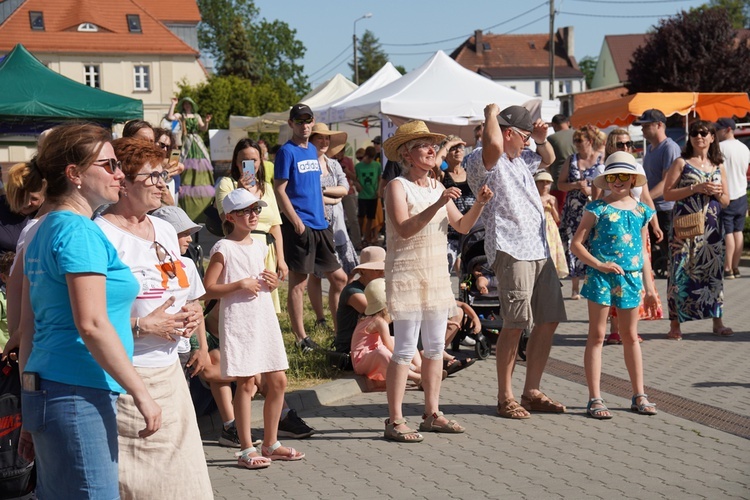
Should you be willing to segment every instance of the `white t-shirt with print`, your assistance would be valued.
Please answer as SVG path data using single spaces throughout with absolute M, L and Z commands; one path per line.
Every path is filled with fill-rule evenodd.
M 154 228 L 156 242 L 160 243 L 167 251 L 169 255 L 163 262 L 159 261 L 155 242 L 140 238 L 100 216 L 93 220 L 102 230 L 117 250 L 119 258 L 129 267 L 140 286 L 140 291 L 131 309 L 131 317 L 145 317 L 171 297 L 175 296 L 175 302 L 165 311 L 170 314 L 175 314 L 190 300 L 196 299 L 203 295 L 203 287 L 199 280 L 189 274 L 182 264 L 176 232 L 172 225 L 165 221 L 151 216 L 147 216 Z M 179 337 L 172 341 L 156 336 L 143 334 L 135 340 L 133 359 L 133 365 L 138 367 L 157 368 L 169 366 L 177 361 L 178 357 L 177 349 Z M 175 274 L 174 278 L 169 277 L 170 270 Z

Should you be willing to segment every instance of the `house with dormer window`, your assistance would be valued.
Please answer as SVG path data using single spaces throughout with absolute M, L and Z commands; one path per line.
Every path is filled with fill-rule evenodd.
M 195 0 L 163 0 L 155 1 L 115 0 L 0 0 L 0 57 L 10 52 L 17 43 L 21 43 L 36 57 L 54 71 L 86 85 L 144 101 L 144 119 L 158 125 L 169 106 L 171 97 L 178 92 L 177 83 L 183 80 L 193 85 L 205 81 L 208 75 L 199 60 L 197 28 L 201 16 Z

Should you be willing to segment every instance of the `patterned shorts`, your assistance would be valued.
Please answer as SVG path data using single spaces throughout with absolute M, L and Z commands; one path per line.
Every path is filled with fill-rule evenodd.
M 583 286 L 581 290 L 581 295 L 595 303 L 608 306 L 613 305 L 617 308 L 624 309 L 631 309 L 639 306 L 643 285 L 641 271 L 625 271 L 624 275 L 612 273 L 603 273 L 591 267 L 587 267 Z

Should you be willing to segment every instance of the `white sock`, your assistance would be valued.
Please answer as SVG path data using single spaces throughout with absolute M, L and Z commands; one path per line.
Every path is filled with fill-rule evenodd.
M 229 430 L 234 424 L 235 420 L 233 419 L 223 423 L 223 426 L 225 430 Z

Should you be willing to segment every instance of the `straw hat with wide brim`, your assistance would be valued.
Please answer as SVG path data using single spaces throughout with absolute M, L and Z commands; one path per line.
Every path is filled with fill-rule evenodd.
M 183 106 L 184 102 L 188 102 L 191 104 L 193 113 L 198 113 L 199 109 L 197 105 L 193 100 L 192 98 L 188 97 L 184 97 L 179 100 L 179 101 L 176 107 L 177 112 L 182 113 L 183 111 Z
M 446 136 L 441 134 L 431 133 L 425 123 L 420 120 L 414 120 L 405 123 L 398 127 L 394 135 L 385 140 L 382 146 L 385 153 L 388 158 L 394 161 L 400 161 L 398 150 L 402 145 L 412 140 L 423 138 L 432 140 L 436 144 L 442 142 Z
M 385 284 L 385 278 L 377 278 L 369 283 L 365 288 L 364 293 L 367 301 L 367 305 L 365 311 L 365 315 L 370 316 L 387 308 Z
M 610 155 L 606 161 L 604 171 L 595 178 L 593 182 L 594 186 L 600 189 L 607 189 L 608 187 L 605 177 L 606 175 L 624 173 L 635 176 L 635 180 L 632 186 L 637 187 L 645 185 L 648 182 L 646 176 L 638 170 L 635 158 L 629 153 L 623 151 L 619 151 Z
M 347 137 L 347 133 L 342 131 L 331 131 L 325 123 L 315 123 L 312 128 L 311 137 L 317 134 L 331 137 L 330 138 L 330 144 L 326 153 L 326 156 L 333 157 L 341 151 L 346 145 Z

